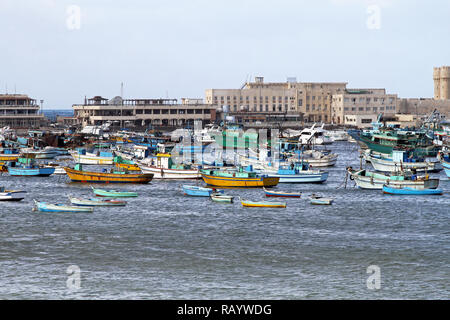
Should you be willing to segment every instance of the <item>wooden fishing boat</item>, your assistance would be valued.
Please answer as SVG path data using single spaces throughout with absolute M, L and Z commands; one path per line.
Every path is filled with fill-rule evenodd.
M 124 169 L 130 171 L 141 171 L 141 170 L 137 164 L 134 161 L 126 159 L 120 156 L 116 156 L 115 158 L 114 156 L 114 164 L 117 168 Z
M 5 190 L 5 188 L 4 187 L 0 187 L 0 201 L 19 201 L 24 199 L 26 192 L 27 191 L 15 190 Z
M 212 188 L 207 188 L 195 186 L 183 185 L 182 188 L 185 195 L 195 196 L 208 197 L 212 194 L 215 193 L 223 193 L 223 191 L 217 191 L 216 189 Z
M 266 188 L 263 188 L 265 192 L 266 197 L 286 197 L 295 198 L 299 198 L 301 197 L 301 193 L 293 193 L 278 191 L 267 190 Z
M 92 183 L 134 183 L 145 184 L 150 182 L 153 178 L 153 174 L 137 173 L 132 174 L 132 173 L 114 171 L 110 173 L 102 172 L 104 173 L 97 172 L 83 171 L 81 165 L 77 164 L 74 169 L 68 167 L 64 167 L 64 169 L 68 175 L 71 180 L 75 182 Z
M 355 181 L 358 187 L 364 189 L 377 189 L 381 190 L 384 184 L 395 187 L 407 187 L 417 189 L 436 189 L 439 185 L 439 179 L 430 178 L 428 175 L 420 176 L 415 175 L 408 171 L 396 173 L 389 175 L 378 172 L 374 172 L 367 170 L 353 170 L 350 166 L 346 169 L 350 175 L 350 179 Z
M 331 205 L 333 201 L 333 199 L 331 198 L 325 198 L 314 194 L 310 196 L 310 203 L 314 205 Z
M 258 202 L 246 200 L 241 199 L 241 204 L 245 207 L 259 207 L 278 208 L 286 208 L 286 203 L 280 202 L 259 201 Z
M 19 158 L 17 162 L 13 162 L 9 164 L 7 169 L 10 176 L 37 176 L 44 177 L 49 176 L 55 172 L 55 168 L 49 166 L 41 165 L 36 162 L 34 158 Z
M 280 166 L 277 170 L 269 170 L 261 171 L 261 173 L 266 175 L 269 177 L 276 177 L 280 178 L 279 183 L 322 183 L 326 181 L 328 177 L 329 173 L 327 171 L 317 170 L 312 170 L 307 163 L 292 163 L 292 166 L 284 165 Z
M 114 199 L 107 199 L 103 200 L 97 199 L 82 199 L 73 197 L 69 197 L 71 203 L 78 206 L 124 206 L 128 203 L 125 201 Z
M 210 195 L 211 199 L 212 200 L 216 202 L 225 203 L 232 203 L 234 197 L 232 196 L 223 195 L 215 193 L 214 193 Z
M 150 158 L 143 161 L 138 161 L 137 163 L 142 172 L 146 173 L 150 173 L 154 174 L 154 179 L 197 179 L 201 178 L 200 172 L 196 169 L 189 165 L 181 164 L 174 164 L 170 154 L 162 153 L 158 153 L 155 158 Z
M 404 187 L 406 188 L 397 188 L 391 187 L 384 185 L 383 188 L 383 193 L 387 194 L 396 195 L 442 195 L 443 191 L 439 189 L 426 189 L 420 190 Z
M 450 178 L 450 161 L 446 161 L 450 159 L 446 158 L 443 158 L 441 161 L 442 165 L 447 176 L 448 177 Z
M 92 213 L 94 208 L 90 207 L 70 206 L 69 206 L 61 204 L 51 204 L 44 202 L 39 202 L 35 200 L 34 199 L 35 205 L 32 211 L 49 212 L 79 212 Z
M 107 197 L 113 198 L 126 197 L 136 197 L 139 195 L 135 192 L 129 192 L 114 190 L 108 190 L 98 189 L 91 187 L 93 191 L 96 196 Z
M 207 185 L 221 187 L 271 187 L 277 185 L 280 179 L 279 177 L 269 177 L 264 175 L 260 175 L 253 171 L 247 172 L 241 168 L 238 170 L 219 170 L 205 169 L 201 171 L 201 175 L 204 181 Z

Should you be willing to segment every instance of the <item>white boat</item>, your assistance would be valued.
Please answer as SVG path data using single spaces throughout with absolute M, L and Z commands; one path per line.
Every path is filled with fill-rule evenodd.
M 350 179 L 355 181 L 357 186 L 363 189 L 376 189 L 381 190 L 384 184 L 395 187 L 406 187 L 419 190 L 428 189 L 436 189 L 439 185 L 439 179 L 431 179 L 426 176 L 415 176 L 409 172 L 405 172 L 391 175 L 387 175 L 382 173 L 365 170 L 353 170 L 350 166 L 347 170 L 350 175 Z
M 36 159 L 52 159 L 59 155 L 59 152 L 55 150 L 46 148 L 42 150 L 38 150 L 30 148 L 24 148 L 20 151 L 25 157 L 29 156 Z
M 69 152 L 77 163 L 85 164 L 100 165 L 108 165 L 113 164 L 113 162 L 114 156 L 105 156 L 107 157 L 97 155 L 97 154 L 85 152 L 87 153 L 83 154 L 79 152 L 73 150 Z
M 321 127 L 317 128 L 315 123 L 311 128 L 305 128 L 300 132 L 299 139 L 299 143 L 303 145 L 309 145 L 307 144 L 316 145 L 324 145 L 331 144 L 333 143 L 332 139 L 328 136 L 327 137 L 327 132 L 323 129 L 324 125 L 323 123 Z
M 320 151 L 316 150 L 307 150 L 303 152 L 301 158 L 304 162 L 308 163 L 311 167 L 315 168 L 316 167 L 324 167 L 333 166 L 336 164 L 338 156 L 337 154 L 330 153 L 326 154 Z
M 170 154 L 157 154 L 156 158 L 154 157 L 145 159 L 140 161 L 136 161 L 136 163 L 139 167 L 143 173 L 153 173 L 153 179 L 201 179 L 201 174 L 199 169 L 195 169 L 189 166 L 183 164 L 177 165 L 173 164 Z
M 104 199 L 106 200 L 100 199 L 83 199 L 72 197 L 69 196 L 69 199 L 72 204 L 78 206 L 85 206 L 89 207 L 100 206 L 125 206 L 128 202 L 120 200 L 114 199 Z
M 333 199 L 332 198 L 328 198 L 322 197 L 318 195 L 314 194 L 313 193 L 310 197 L 310 203 L 314 205 L 331 205 L 333 201 Z
M 332 141 L 347 141 L 349 137 L 349 136 L 345 130 L 330 130 L 332 131 L 327 131 L 326 134 L 330 137 Z
M 25 198 L 26 191 L 16 190 L 5 190 L 5 188 L 4 187 L 0 187 L 0 201 L 19 201 Z
M 444 169 L 443 168 L 439 161 L 432 162 L 430 161 L 425 161 L 417 162 L 413 160 L 408 159 L 404 157 L 404 151 L 398 151 L 394 150 L 391 157 L 387 156 L 387 155 L 374 152 L 370 149 L 366 149 L 363 154 L 363 159 L 371 164 L 375 170 L 385 172 L 397 172 L 405 170 L 411 170 L 433 172 L 438 172 Z

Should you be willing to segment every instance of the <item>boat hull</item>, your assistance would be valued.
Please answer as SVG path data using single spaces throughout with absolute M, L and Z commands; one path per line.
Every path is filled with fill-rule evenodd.
M 2 192 L 0 192 L 0 201 L 20 201 L 24 199 L 25 197 L 26 191 L 12 190 L 5 190 Z
M 233 203 L 233 197 L 231 196 L 215 195 L 211 195 L 211 200 L 216 202 L 223 203 Z
M 90 207 L 67 206 L 59 205 L 49 204 L 42 202 L 36 202 L 36 210 L 42 212 L 57 213 L 92 213 L 94 208 Z
M 221 187 L 271 187 L 277 185 L 280 179 L 277 177 L 265 177 L 247 178 L 225 177 L 216 176 L 204 174 L 201 174 L 202 178 L 207 185 Z
M 12 167 L 8 167 L 8 173 L 12 176 L 38 176 L 42 177 L 49 176 L 54 173 L 55 169 L 55 168 L 50 167 L 38 168 L 30 168 Z
M 448 177 L 450 178 L 450 162 L 444 161 L 442 161 L 442 165 L 447 176 Z
M 395 172 L 406 169 L 420 171 L 434 172 L 438 172 L 442 170 L 442 165 L 438 162 L 398 162 L 386 159 L 377 158 L 369 155 L 365 155 L 364 157 L 367 162 L 370 162 L 374 169 L 378 171 L 387 172 Z
M 321 172 L 323 173 L 305 174 L 307 173 L 292 174 L 288 174 L 284 175 L 280 174 L 268 173 L 266 174 L 270 177 L 275 177 L 279 178 L 279 183 L 322 183 L 326 181 L 328 177 L 329 172 Z
M 84 199 L 74 198 L 70 198 L 70 200 L 73 205 L 80 206 L 92 207 L 97 206 L 124 206 L 126 205 L 126 201 L 112 200 L 93 200 L 87 199 L 89 200 Z
M 191 186 L 183 186 L 183 191 L 185 195 L 193 196 L 206 197 L 210 197 L 212 193 L 217 192 L 211 188 L 206 188 Z
M 83 171 L 75 170 L 64 166 L 64 169 L 68 175 L 71 180 L 75 182 L 90 183 L 133 183 L 146 184 L 150 182 L 153 178 L 153 174 L 127 174 L 103 173 Z
M 77 152 L 70 152 L 75 162 L 82 164 L 101 165 L 108 165 L 113 164 L 113 157 L 102 157 L 91 155 L 84 155 L 80 154 Z
M 144 173 L 150 173 L 154 175 L 153 178 L 156 179 L 200 179 L 201 175 L 198 170 L 194 170 L 172 169 L 168 169 L 151 166 L 139 165 L 140 170 Z
M 241 204 L 245 207 L 257 207 L 276 208 L 286 208 L 286 203 L 276 202 L 256 202 L 245 200 L 241 200 Z
M 443 191 L 439 189 L 429 189 L 419 190 L 408 188 L 393 188 L 385 186 L 383 186 L 383 193 L 387 194 L 396 195 L 442 195 Z
M 133 197 L 137 197 L 138 195 L 137 193 L 133 192 L 122 192 L 114 190 L 107 190 L 97 189 L 93 189 L 93 191 L 96 196 L 103 197 L 118 198 Z

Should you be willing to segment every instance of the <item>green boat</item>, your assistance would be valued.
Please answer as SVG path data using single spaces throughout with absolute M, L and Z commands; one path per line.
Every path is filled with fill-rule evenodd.
M 96 196 L 107 197 L 115 198 L 120 197 L 136 197 L 139 195 L 135 192 L 127 192 L 114 190 L 110 190 L 96 189 L 92 187 L 91 187 L 93 191 Z
M 385 154 L 391 154 L 393 150 L 411 150 L 415 157 L 433 157 L 437 155 L 438 149 L 433 144 L 432 140 L 427 137 L 425 133 L 419 132 L 415 132 L 388 130 L 381 130 L 378 132 L 364 132 L 359 135 L 360 141 L 373 151 Z

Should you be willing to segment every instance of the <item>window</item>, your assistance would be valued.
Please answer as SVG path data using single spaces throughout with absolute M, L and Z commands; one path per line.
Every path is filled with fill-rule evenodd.
M 366 123 L 371 123 L 372 121 L 372 119 L 361 119 L 361 123 L 368 124 Z
M 302 99 L 299 99 L 298 102 L 298 106 L 302 106 L 303 104 L 303 103 Z

